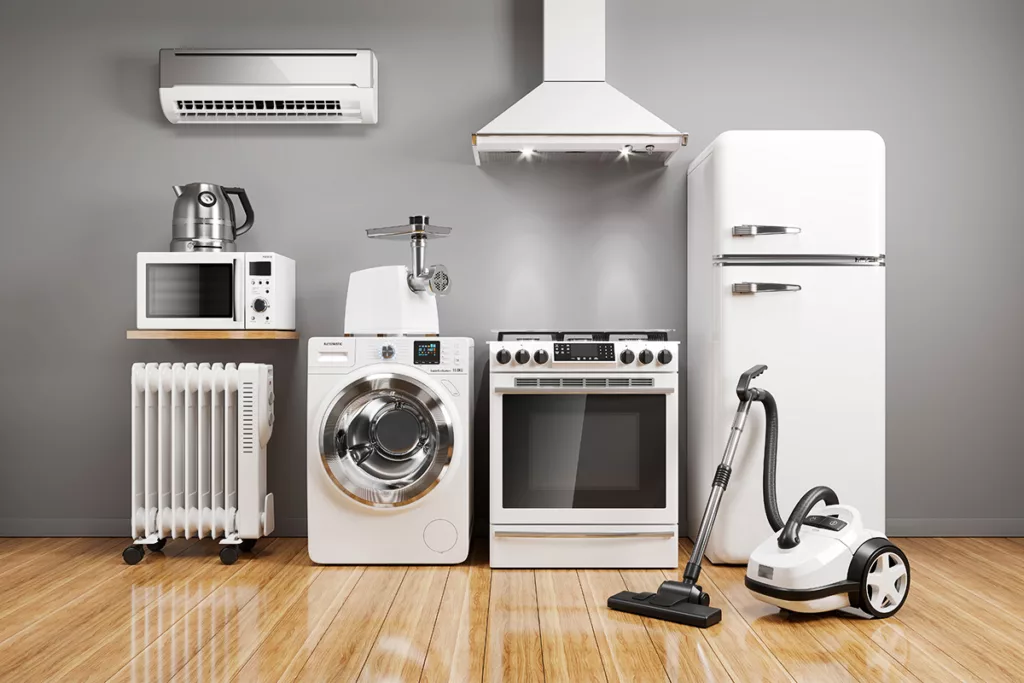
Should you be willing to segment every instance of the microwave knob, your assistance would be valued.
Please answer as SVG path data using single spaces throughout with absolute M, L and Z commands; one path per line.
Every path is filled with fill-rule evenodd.
M 654 359 L 654 354 L 650 350 L 646 349 L 641 351 L 639 355 L 639 362 L 644 365 L 651 363 Z
M 663 364 L 667 364 L 672 361 L 673 355 L 670 350 L 666 349 L 662 349 L 658 354 L 658 359 L 659 363 Z
M 622 351 L 620 355 L 620 361 L 624 364 L 632 364 L 635 359 L 635 353 L 628 349 Z
M 515 357 L 516 362 L 520 364 L 527 364 L 530 360 L 530 356 L 529 352 L 524 349 L 520 349 L 520 350 L 516 352 Z
M 262 313 L 266 311 L 269 307 L 269 303 L 263 298 L 257 298 L 253 301 L 252 306 L 253 310 L 258 313 Z
M 499 364 L 508 364 L 511 360 L 511 353 L 505 349 L 500 349 L 496 355 L 496 359 Z
M 536 363 L 541 364 L 546 364 L 549 359 L 549 355 L 547 351 L 543 349 L 538 349 L 534 354 L 534 359 Z

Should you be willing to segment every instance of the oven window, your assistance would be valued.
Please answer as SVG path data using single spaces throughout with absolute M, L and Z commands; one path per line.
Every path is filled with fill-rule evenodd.
M 505 508 L 664 508 L 666 504 L 666 397 L 662 395 L 506 395 L 503 399 L 503 504 Z
M 233 263 L 201 264 L 147 264 L 146 313 L 148 318 L 234 318 L 234 267 Z

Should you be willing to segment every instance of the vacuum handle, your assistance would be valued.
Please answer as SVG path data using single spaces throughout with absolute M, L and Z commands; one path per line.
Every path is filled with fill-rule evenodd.
M 245 222 L 234 231 L 234 237 L 236 238 L 246 233 L 252 228 L 254 221 L 254 211 L 244 188 L 236 187 L 230 188 L 226 187 L 222 189 L 225 194 L 234 194 L 239 198 L 246 216 Z
M 804 520 L 817 503 L 823 501 L 828 505 L 839 505 L 839 500 L 835 492 L 827 486 L 818 486 L 806 492 L 794 508 L 778 539 L 778 548 L 783 549 L 791 549 L 800 544 L 799 531 Z

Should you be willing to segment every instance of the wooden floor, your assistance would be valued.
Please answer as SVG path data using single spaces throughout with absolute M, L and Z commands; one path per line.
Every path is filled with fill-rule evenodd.
M 912 584 L 909 600 L 897 617 L 875 622 L 841 616 L 787 617 L 753 599 L 742 583 L 743 568 L 706 566 L 702 582 L 724 614 L 721 624 L 704 631 L 607 610 L 606 598 L 622 589 L 651 590 L 676 571 L 490 571 L 481 546 L 466 565 L 454 567 L 318 567 L 309 563 L 303 539 L 267 539 L 231 567 L 219 564 L 214 543 L 175 541 L 134 567 L 121 563 L 122 539 L 0 539 L 0 681 L 308 680 L 313 681 L 810 681 L 1022 681 L 1024 676 L 1024 543 L 1018 539 L 910 539 L 898 541 L 911 560 Z

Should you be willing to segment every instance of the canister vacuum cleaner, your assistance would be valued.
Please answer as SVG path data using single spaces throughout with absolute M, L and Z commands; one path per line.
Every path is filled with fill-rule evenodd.
M 737 388 L 739 403 L 722 461 L 717 470 L 690 558 L 684 568 L 682 581 L 664 581 L 655 593 L 620 592 L 608 599 L 608 608 L 704 628 L 720 622 L 722 610 L 710 606 L 710 597 L 698 584 L 701 562 L 731 474 L 731 465 L 753 402 L 761 403 L 765 411 L 766 427 L 763 472 L 763 496 L 766 515 L 775 535 L 758 546 L 750 556 L 744 584 L 760 600 L 793 612 L 816 613 L 851 607 L 859 609 L 874 619 L 892 616 L 903 606 L 910 589 L 910 568 L 906 555 L 879 532 L 865 529 L 857 509 L 840 503 L 833 489 L 820 485 L 805 493 L 784 523 L 779 513 L 776 498 L 776 462 L 778 439 L 778 409 L 774 398 L 767 390 L 751 387 L 750 382 L 768 369 L 760 364 L 742 373 Z M 817 503 L 824 502 L 826 506 L 810 514 Z

